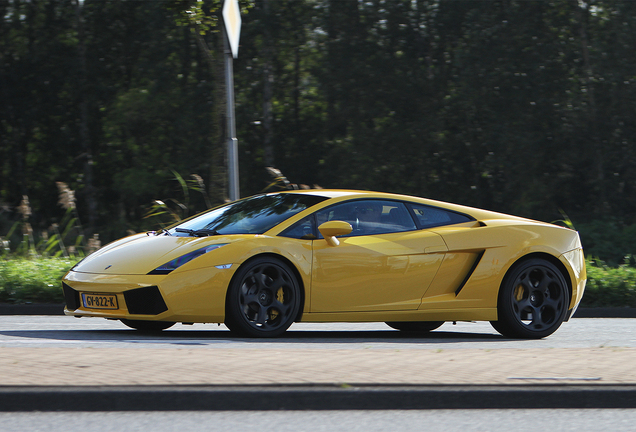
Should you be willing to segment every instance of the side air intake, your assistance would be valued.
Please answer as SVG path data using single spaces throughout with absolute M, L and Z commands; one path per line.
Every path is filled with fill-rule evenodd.
M 124 296 L 127 307 L 130 314 L 157 315 L 168 310 L 166 303 L 165 303 L 157 286 L 151 286 L 130 290 L 124 292 Z
M 63 282 L 62 284 L 63 292 L 66 304 L 68 310 L 72 311 L 77 309 L 80 307 L 79 292 L 71 288 L 70 286 Z

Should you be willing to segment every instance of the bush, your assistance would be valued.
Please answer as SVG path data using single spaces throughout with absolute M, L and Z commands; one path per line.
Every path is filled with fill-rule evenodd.
M 61 278 L 75 263 L 77 259 L 53 258 L 14 258 L 0 261 L 0 303 L 60 303 L 64 301 L 61 286 Z M 636 307 L 636 268 L 626 264 L 615 267 L 611 267 L 599 260 L 587 260 L 587 284 L 581 307 Z
M 64 302 L 61 286 L 61 278 L 76 262 L 75 260 L 58 258 L 40 258 L 34 259 L 17 258 L 0 261 L 0 302 L 5 303 L 60 303 Z
M 615 267 L 607 266 L 604 262 L 597 260 L 587 260 L 587 284 L 581 307 L 618 307 L 623 306 L 632 307 L 636 307 L 636 268 L 625 264 Z M 628 263 L 631 259 L 625 261 Z

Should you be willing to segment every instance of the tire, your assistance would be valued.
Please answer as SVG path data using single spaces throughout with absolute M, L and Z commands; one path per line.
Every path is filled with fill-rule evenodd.
M 134 329 L 145 332 L 158 332 L 173 326 L 176 322 L 162 321 L 155 321 L 137 320 L 121 319 L 120 321 L 127 326 Z
M 424 321 L 420 322 L 385 322 L 389 327 L 405 332 L 418 332 L 422 333 L 429 332 L 438 328 L 445 323 L 443 321 Z
M 491 322 L 492 327 L 504 336 L 513 338 L 536 339 L 547 337 L 556 331 L 565 319 L 569 304 L 569 291 L 567 283 L 561 272 L 551 263 L 542 259 L 530 259 L 516 264 L 506 276 L 500 289 L 498 300 L 498 321 Z
M 249 262 L 238 270 L 229 287 L 226 302 L 226 317 L 225 324 L 231 331 L 241 336 L 252 337 L 277 337 L 284 333 L 291 325 L 298 315 L 301 304 L 301 289 L 293 271 L 284 263 L 275 258 L 258 258 Z

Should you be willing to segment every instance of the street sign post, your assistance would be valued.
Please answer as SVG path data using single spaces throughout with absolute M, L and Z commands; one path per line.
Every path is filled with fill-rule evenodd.
M 241 22 L 240 11 L 237 0 L 225 0 L 222 13 L 223 17 L 225 64 L 225 79 L 227 102 L 226 119 L 227 117 L 227 152 L 228 174 L 228 194 L 231 202 L 240 198 L 239 188 L 238 159 L 238 142 L 236 135 L 234 100 L 233 59 L 238 56 L 238 52 Z

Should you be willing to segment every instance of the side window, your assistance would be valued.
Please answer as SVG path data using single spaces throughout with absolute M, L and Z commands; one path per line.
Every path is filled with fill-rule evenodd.
M 280 236 L 292 238 L 303 239 L 315 239 L 317 238 L 315 234 L 317 230 L 315 228 L 314 215 L 309 216 L 304 218 L 287 229 L 280 234 Z
M 447 225 L 468 222 L 473 220 L 471 217 L 458 213 L 434 207 L 414 204 L 409 204 L 414 213 L 421 228 L 426 228 Z
M 406 207 L 403 203 L 397 201 L 381 200 L 357 200 L 333 206 L 316 213 L 317 225 L 333 220 L 338 220 L 347 222 L 352 225 L 353 230 L 350 236 L 370 235 L 400 232 L 413 230 L 417 229 L 415 224 Z

